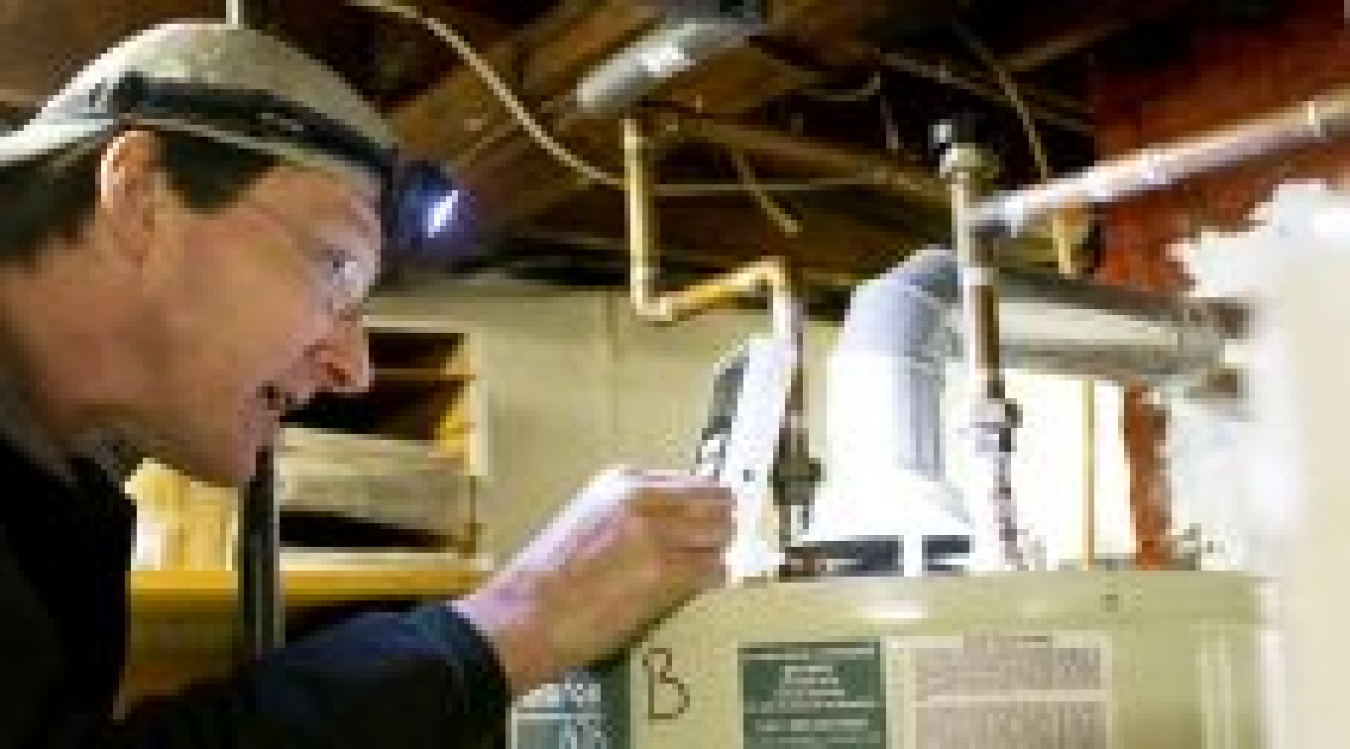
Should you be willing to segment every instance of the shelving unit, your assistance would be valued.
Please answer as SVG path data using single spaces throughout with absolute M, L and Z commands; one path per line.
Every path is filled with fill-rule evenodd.
M 452 598 L 470 592 L 482 576 L 478 572 L 465 569 L 372 569 L 368 570 L 302 571 L 286 571 L 282 579 L 288 610 L 294 611 L 322 606 L 364 601 Z M 130 605 L 133 619 L 158 615 L 189 613 L 214 616 L 234 611 L 237 580 L 234 572 L 225 570 L 155 570 L 133 572 L 130 579 Z
M 368 393 L 318 399 L 288 422 L 324 431 L 308 434 L 320 457 L 308 466 L 311 477 L 322 477 L 326 459 L 334 472 L 389 471 L 368 489 L 381 495 L 369 503 L 371 508 L 392 507 L 401 492 L 426 487 L 430 493 L 410 501 L 436 506 L 435 476 L 464 477 L 472 475 L 477 427 L 474 377 L 463 333 L 416 331 L 380 327 L 370 331 L 373 383 Z M 137 570 L 129 578 L 131 643 L 123 702 L 133 702 L 150 694 L 173 691 L 190 681 L 228 672 L 236 665 L 237 575 L 228 565 L 237 498 L 230 492 L 201 485 L 169 470 L 155 467 L 131 482 L 144 518 L 158 520 L 163 552 L 156 569 Z M 443 523 L 430 538 L 442 538 L 437 565 L 423 558 L 402 568 L 386 560 L 372 565 L 283 571 L 284 602 L 290 622 L 372 608 L 402 607 L 421 601 L 455 598 L 474 589 L 482 575 L 468 559 L 460 566 L 444 561 L 446 553 L 458 548 L 471 553 L 477 529 L 471 503 L 466 515 L 458 504 L 464 497 L 445 497 L 454 513 L 428 514 L 427 525 Z M 337 492 L 340 484 L 315 483 L 317 493 Z M 396 481 L 404 460 L 408 463 L 411 478 Z M 297 504 L 311 513 L 312 502 Z
M 130 581 L 130 632 L 127 668 L 119 703 L 132 704 L 152 695 L 171 693 L 196 680 L 226 675 L 239 664 L 234 645 L 237 628 L 236 574 L 225 570 L 158 570 L 133 572 Z M 333 610 L 400 607 L 423 601 L 452 599 L 474 590 L 482 575 L 461 569 L 381 569 L 377 570 L 289 571 L 282 576 L 288 617 L 291 621 Z
M 464 333 L 377 327 L 369 332 L 373 379 L 368 392 L 352 395 L 322 395 L 287 420 L 288 429 L 279 458 L 279 470 L 292 494 L 283 493 L 283 544 L 285 540 L 287 503 L 308 516 L 331 512 L 334 518 L 416 531 L 415 535 L 431 539 L 429 549 L 475 551 L 477 528 L 472 502 L 477 430 L 476 381 Z M 133 493 L 143 500 L 143 517 L 161 522 L 162 550 L 153 566 L 170 570 L 228 568 L 234 495 L 204 486 L 164 469 L 148 471 L 133 482 Z M 409 534 L 390 534 L 389 538 L 410 538 Z M 307 531 L 304 543 L 316 542 Z M 372 477 L 363 484 L 362 472 Z
M 356 435 L 365 435 L 428 443 L 437 453 L 452 458 L 464 472 L 473 470 L 474 394 L 475 377 L 469 362 L 466 337 L 460 333 L 379 327 L 369 333 L 373 378 L 369 391 L 355 396 L 324 395 L 316 398 L 311 405 L 288 420 L 292 423 Z

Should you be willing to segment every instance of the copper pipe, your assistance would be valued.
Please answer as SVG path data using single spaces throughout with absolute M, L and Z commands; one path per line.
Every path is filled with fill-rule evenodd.
M 630 263 L 630 294 L 634 308 L 641 318 L 661 322 L 674 322 L 715 307 L 734 299 L 766 295 L 769 299 L 774 331 L 793 341 L 800 337 L 800 316 L 794 287 L 786 262 L 778 257 L 765 258 L 682 290 L 661 294 L 656 293 L 656 251 L 658 230 L 652 162 L 653 145 L 636 117 L 623 120 L 626 193 Z
M 800 163 L 822 172 L 870 177 L 876 185 L 946 212 L 947 192 L 941 181 L 917 167 L 906 166 L 891 155 L 858 150 L 718 118 L 682 113 L 664 112 L 657 115 L 657 125 L 662 131 L 678 136 L 685 136 L 750 153 L 755 153 Z
M 954 128 L 939 138 L 948 139 L 940 168 L 950 187 L 953 227 L 953 243 L 959 267 L 965 362 L 976 387 L 968 431 L 981 466 L 984 482 L 982 486 L 992 507 L 1002 564 L 1012 571 L 1027 570 L 1013 496 L 1011 473 L 1013 434 L 1018 422 L 1017 405 L 1007 397 L 1002 369 L 998 287 L 993 249 L 988 237 L 975 230 L 972 221 L 976 200 L 995 167 L 983 150 L 960 140 L 961 134 Z
M 792 332 L 790 327 L 779 329 L 779 323 L 790 314 L 787 309 L 778 309 L 781 305 L 790 303 L 794 295 L 786 264 L 781 257 L 767 257 L 737 269 L 664 296 L 666 302 L 664 308 L 674 321 L 714 308 L 731 299 L 767 294 L 772 303 L 776 332 Z
M 636 118 L 625 118 L 622 122 L 628 245 L 630 257 L 630 292 L 632 304 L 640 318 L 672 322 L 673 316 L 667 308 L 668 302 L 655 296 L 655 282 L 654 257 L 657 215 L 655 208 L 652 143 Z
M 978 206 L 973 221 L 979 227 L 1003 226 L 1015 231 L 1060 209 L 1117 201 L 1138 193 L 1164 188 L 1189 176 L 1228 166 L 1244 160 L 1308 144 L 1335 139 L 1350 131 L 1350 88 L 1340 88 L 1328 94 L 1206 134 L 1158 147 L 1151 147 L 1099 165 L 1072 176 L 990 198 Z
M 1161 447 L 1165 439 L 1165 412 L 1150 401 L 1150 391 L 1139 383 L 1126 388 L 1123 409 L 1123 434 L 1131 464 L 1131 480 L 1129 488 L 1130 515 L 1135 539 L 1134 565 L 1139 570 L 1164 570 L 1174 568 L 1174 561 L 1168 539 L 1171 526 L 1170 500 L 1163 471 Z
M 943 171 L 950 183 L 953 227 L 953 247 L 959 263 L 962 288 L 964 326 L 963 345 L 967 367 L 980 379 L 980 396 L 993 399 L 1004 398 L 999 328 L 998 291 L 995 280 L 997 271 L 990 243 L 973 229 L 971 210 L 992 166 L 982 150 L 959 143 L 951 147 L 944 158 Z
M 239 26 L 252 26 L 256 24 L 258 11 L 255 3 L 248 0 L 226 0 L 226 17 L 229 24 Z
M 791 346 L 795 355 L 778 462 L 780 468 L 787 466 L 788 474 L 805 475 L 810 462 L 806 425 L 801 354 L 805 319 L 786 260 L 771 256 L 681 290 L 663 294 L 656 293 L 657 221 L 653 169 L 653 147 L 637 117 L 623 119 L 623 141 L 630 264 L 630 296 L 638 317 L 655 322 L 675 322 L 739 298 L 767 296 L 774 336 Z M 809 516 L 809 509 L 781 499 L 778 504 L 779 538 L 785 549 L 800 532 L 799 521 Z

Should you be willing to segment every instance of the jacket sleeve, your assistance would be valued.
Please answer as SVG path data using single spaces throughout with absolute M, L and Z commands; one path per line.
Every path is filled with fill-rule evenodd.
M 509 689 L 490 644 L 463 618 L 447 605 L 432 605 L 404 614 L 368 614 L 291 645 L 247 667 L 226 680 L 199 684 L 173 697 L 142 704 L 88 746 L 113 749 L 305 749 L 309 747 L 340 749 L 407 749 L 497 746 L 505 734 Z
M 57 647 L 51 632 L 52 627 L 35 598 L 30 594 L 13 566 L 7 563 L 3 527 L 0 527 L 0 672 L 3 676 L 0 680 L 0 749 L 20 746 L 23 740 L 34 733 L 42 719 L 42 697 L 54 688 L 56 679 L 55 665 L 49 655 Z

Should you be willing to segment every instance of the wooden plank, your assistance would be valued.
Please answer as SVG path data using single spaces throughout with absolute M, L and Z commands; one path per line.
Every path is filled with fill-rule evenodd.
M 171 694 L 200 679 L 224 676 L 237 668 L 235 646 L 238 628 L 235 618 L 237 572 L 214 569 L 210 571 L 136 571 L 130 575 L 130 623 L 128 660 L 119 698 L 119 712 L 152 695 Z M 387 601 L 454 599 L 475 589 L 483 574 L 466 569 L 382 569 L 378 570 L 286 571 L 283 578 L 285 602 L 290 613 L 321 607 Z
M 284 594 L 288 607 L 301 608 L 356 601 L 446 598 L 461 595 L 473 589 L 481 579 L 481 573 L 466 569 L 381 569 L 366 570 L 286 571 L 283 578 Z M 180 612 L 233 610 L 236 606 L 237 577 L 235 572 L 222 570 L 133 571 L 130 580 L 130 606 L 134 616 L 148 616 L 160 612 Z

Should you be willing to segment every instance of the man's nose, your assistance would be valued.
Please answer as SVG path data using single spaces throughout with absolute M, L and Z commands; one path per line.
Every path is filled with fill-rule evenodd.
M 328 335 L 316 344 L 311 353 L 312 359 L 321 372 L 321 387 L 330 392 L 341 394 L 351 394 L 363 392 L 371 386 L 372 370 L 366 331 L 359 316 L 344 317 L 336 322 Z

